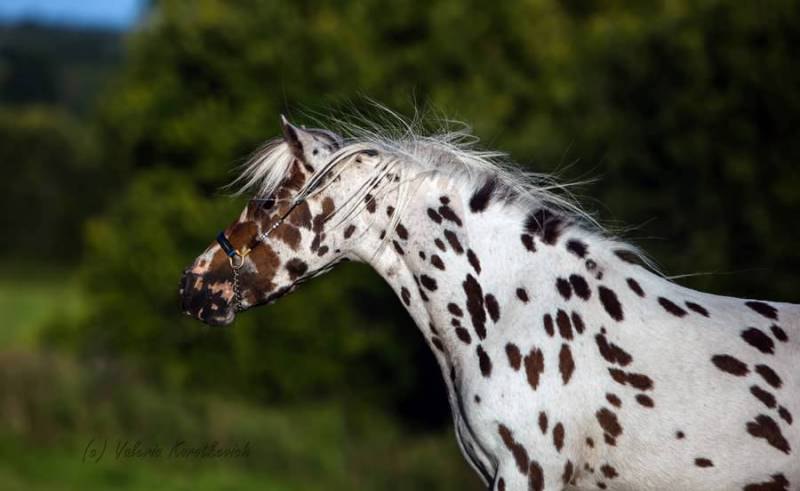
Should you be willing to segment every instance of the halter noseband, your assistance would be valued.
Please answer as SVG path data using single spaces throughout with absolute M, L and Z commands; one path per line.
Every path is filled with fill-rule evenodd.
M 220 231 L 216 238 L 217 242 L 225 253 L 228 259 L 233 272 L 233 280 L 234 300 L 233 304 L 234 310 L 237 313 L 242 310 L 242 297 L 239 279 L 239 271 L 244 264 L 244 260 L 250 253 L 253 250 L 245 245 L 241 251 L 234 247 L 226 236 L 224 231 Z M 258 243 L 266 240 L 270 233 L 276 229 L 281 224 L 296 205 L 296 203 L 266 231 L 261 233 L 257 236 Z

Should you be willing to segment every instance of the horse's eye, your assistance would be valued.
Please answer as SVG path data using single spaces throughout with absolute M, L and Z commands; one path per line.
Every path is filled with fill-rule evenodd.
M 267 210 L 271 209 L 274 206 L 275 202 L 274 198 L 268 198 L 264 200 L 263 199 L 262 208 L 262 209 Z

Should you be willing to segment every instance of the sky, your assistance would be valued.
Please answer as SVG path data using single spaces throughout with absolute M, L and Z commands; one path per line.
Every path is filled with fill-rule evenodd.
M 141 0 L 0 0 L 0 22 L 35 21 L 50 23 L 83 26 L 97 26 L 124 29 L 133 25 L 142 11 L 145 1 Z

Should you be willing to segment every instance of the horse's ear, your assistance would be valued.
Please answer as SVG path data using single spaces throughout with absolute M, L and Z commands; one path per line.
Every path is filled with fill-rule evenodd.
M 331 132 L 324 130 L 300 128 L 292 124 L 281 114 L 281 127 L 284 138 L 294 156 L 300 160 L 309 167 L 316 168 L 321 161 L 340 147 L 342 139 L 337 135 Z

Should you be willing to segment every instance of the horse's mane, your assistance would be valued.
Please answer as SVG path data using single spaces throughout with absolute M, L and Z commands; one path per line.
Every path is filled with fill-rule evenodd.
M 606 239 L 614 240 L 610 233 L 587 211 L 580 206 L 571 189 L 588 181 L 561 183 L 554 175 L 529 171 L 516 164 L 503 152 L 480 149 L 477 138 L 466 124 L 438 118 L 435 131 L 425 131 L 431 124 L 430 119 L 416 118 L 408 120 L 380 105 L 381 118 L 356 117 L 327 119 L 323 122 L 342 136 L 337 148 L 293 199 L 298 202 L 320 192 L 361 155 L 379 156 L 380 162 L 355 193 L 335 210 L 336 226 L 346 223 L 366 207 L 366 201 L 394 192 L 398 194 L 390 230 L 399 222 L 418 185 L 422 180 L 440 177 L 461 186 L 469 197 L 482 186 L 493 180 L 493 199 L 501 198 L 507 205 L 531 210 L 544 208 L 566 220 Z M 238 187 L 237 193 L 253 193 L 256 198 L 270 196 L 279 188 L 291 165 L 293 158 L 287 144 L 280 138 L 263 144 L 244 165 L 241 173 L 232 184 Z M 619 243 L 623 247 L 641 257 L 654 271 L 658 268 L 634 245 Z M 307 130 L 330 139 L 330 130 Z

